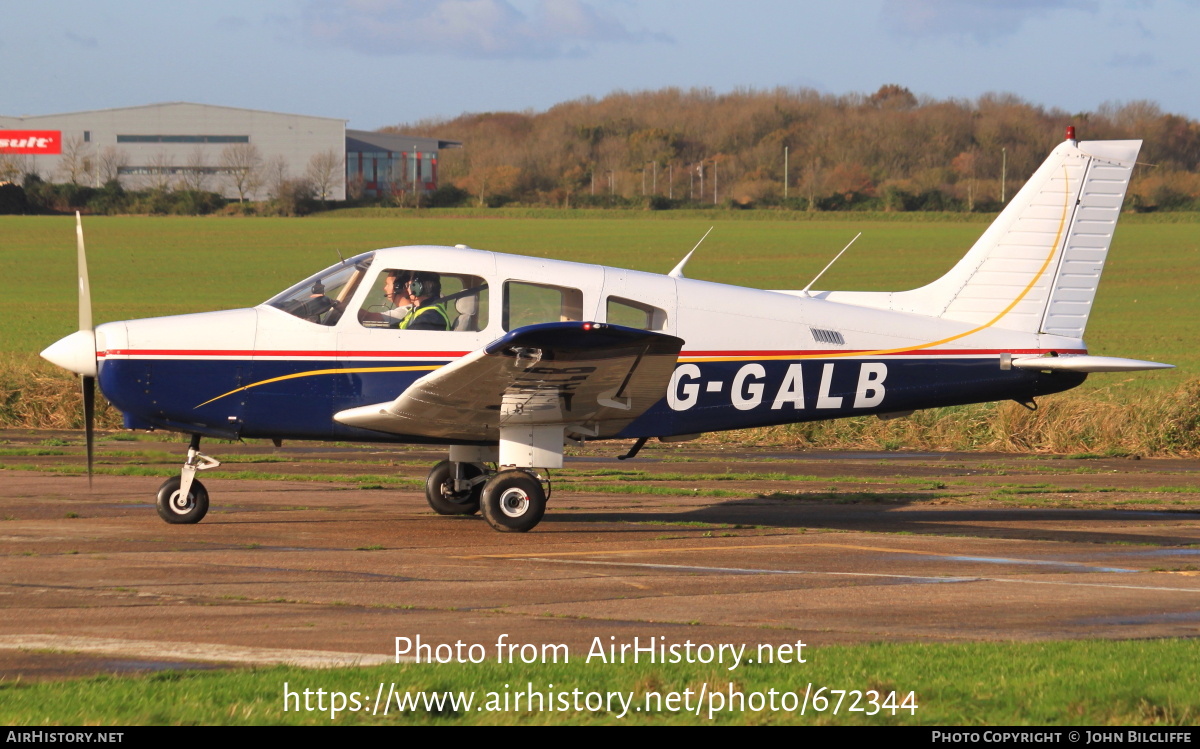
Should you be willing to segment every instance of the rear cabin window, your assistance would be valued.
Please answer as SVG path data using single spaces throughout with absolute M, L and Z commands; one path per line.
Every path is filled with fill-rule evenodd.
M 504 330 L 509 331 L 528 325 L 551 322 L 578 321 L 582 319 L 582 307 L 583 295 L 579 289 L 518 281 L 507 281 L 504 288 L 503 325 Z
M 612 324 L 646 330 L 664 330 L 666 323 L 666 315 L 665 311 L 656 307 L 629 299 L 611 296 L 607 298 L 606 313 L 606 321 Z
M 434 272 L 430 271 L 391 268 L 382 270 L 376 278 L 358 313 L 359 322 L 365 327 L 393 329 L 438 330 L 457 332 L 474 332 L 486 329 L 488 322 L 488 288 L 484 279 L 472 275 Z M 419 297 L 420 304 L 413 310 L 414 296 Z M 432 306 L 436 311 L 419 312 Z

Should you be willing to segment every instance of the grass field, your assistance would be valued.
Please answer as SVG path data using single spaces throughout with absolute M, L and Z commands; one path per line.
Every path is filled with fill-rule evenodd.
M 663 272 L 673 267 L 711 225 L 716 227 L 686 269 L 690 277 L 763 288 L 802 288 L 860 230 L 864 236 L 820 281 L 819 288 L 886 290 L 915 288 L 938 277 L 963 255 L 989 223 L 986 216 L 845 214 L 775 219 L 760 212 L 579 212 L 559 211 L 421 212 L 348 210 L 304 219 L 261 218 L 91 217 L 85 220 L 96 322 L 252 306 L 337 259 L 374 248 L 410 244 L 464 244 L 487 249 Z M 1200 262 L 1200 214 L 1166 214 L 1159 216 L 1127 215 L 1121 221 L 1086 337 L 1093 353 L 1171 362 L 1179 368 L 1162 372 L 1094 376 L 1078 392 L 1099 393 L 1122 410 L 1142 397 L 1158 400 L 1142 409 L 1150 423 L 1175 412 L 1175 401 L 1190 399 L 1186 385 L 1200 369 L 1194 331 L 1196 313 L 1194 269 Z M 0 217 L 1 314 L 6 322 L 0 344 L 10 371 L 0 373 L 4 382 L 25 381 L 29 371 L 41 378 L 37 387 L 6 385 L 6 390 L 36 393 L 72 390 L 65 375 L 38 359 L 35 353 L 76 328 L 73 217 Z M 1038 449 L 1106 449 L 1106 436 L 1077 442 L 1035 440 Z M 916 444 L 894 424 L 863 445 Z M 10 402 L 1 421 L 9 425 L 68 426 L 64 419 L 21 421 Z M 952 443 L 923 442 L 925 446 L 959 450 L 996 442 L 970 437 Z M 851 431 L 832 440 L 846 446 L 863 433 L 852 421 L 818 429 Z M 1155 437 L 1120 449 L 1172 449 L 1173 438 Z M 1128 425 L 1110 423 L 1111 434 L 1129 433 Z
M 763 288 L 801 288 L 860 230 L 864 237 L 821 279 L 820 288 L 893 290 L 917 287 L 939 276 L 964 254 L 985 227 L 987 221 L 887 220 L 846 215 L 819 221 L 740 220 L 682 216 L 669 221 L 634 218 L 419 218 L 397 217 L 360 218 L 352 214 L 298 219 L 88 217 L 86 226 L 96 322 L 254 305 L 336 259 L 338 249 L 347 256 L 378 247 L 424 243 L 453 244 L 661 272 L 672 268 L 712 224 L 717 226 L 687 268 L 691 277 Z M 1180 370 L 1129 379 L 1139 387 L 1171 387 L 1194 375 L 1200 362 L 1192 331 L 1196 315 L 1194 269 L 1200 261 L 1200 217 L 1190 223 L 1161 223 L 1130 215 L 1120 225 L 1088 331 L 1089 344 L 1095 353 L 1172 361 Z M 0 314 L 6 322 L 0 352 L 30 355 L 76 328 L 72 217 L 0 217 L 0 274 L 5 291 L 0 300 Z
M 1195 663 L 1200 646 L 1189 640 L 1125 641 L 1084 641 L 1052 643 L 889 644 L 809 650 L 804 664 L 743 665 L 735 672 L 713 665 L 632 665 L 571 662 L 567 665 L 417 664 L 321 671 L 281 668 L 226 672 L 166 672 L 144 677 L 107 677 L 33 684 L 0 682 L 0 721 L 10 726 L 34 725 L 355 724 L 396 725 L 425 724 L 584 724 L 685 725 L 712 724 L 1011 726 L 1025 725 L 1140 726 L 1194 725 L 1200 720 L 1195 675 L 1178 664 Z M 283 710 L 285 681 L 290 691 L 356 692 L 359 705 L 373 703 L 379 683 L 394 683 L 401 693 L 460 691 L 473 695 L 473 708 L 411 706 L 398 710 L 394 699 L 388 709 L 332 712 L 332 697 L 323 698 L 324 711 L 297 711 L 299 698 Z M 525 692 L 532 691 L 620 693 L 631 698 L 625 715 L 616 709 L 572 709 L 534 710 L 510 701 L 510 709 L 487 710 L 487 704 L 503 707 L 503 693 Z M 689 690 L 688 708 L 636 710 L 632 706 L 657 706 L 650 693 L 664 694 Z M 853 690 L 896 694 L 894 703 L 911 709 L 879 709 L 856 699 Z M 747 700 L 775 689 L 776 709 L 753 709 L 753 700 L 739 710 L 732 693 Z M 823 686 L 825 701 L 810 699 L 802 716 L 799 706 L 806 691 L 814 699 Z M 695 712 L 701 693 L 708 695 Z

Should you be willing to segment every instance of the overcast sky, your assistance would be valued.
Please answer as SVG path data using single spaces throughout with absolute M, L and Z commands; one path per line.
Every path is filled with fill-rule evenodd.
M 46 114 L 174 101 L 185 101 L 341 118 L 360 129 L 482 111 L 545 109 L 559 102 L 620 90 L 709 87 L 719 94 L 738 88 L 809 87 L 826 93 L 873 92 L 885 83 L 899 83 L 919 95 L 973 99 L 987 92 L 1009 92 L 1034 103 L 1071 112 L 1093 111 L 1102 103 L 1148 99 L 1170 112 L 1200 119 L 1199 0 L 744 0 L 355 0 L 119 0 L 41 0 L 0 6 L 0 115 Z

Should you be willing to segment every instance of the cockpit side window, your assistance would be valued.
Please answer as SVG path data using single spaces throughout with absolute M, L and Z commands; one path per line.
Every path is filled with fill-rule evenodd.
M 416 269 L 385 268 L 378 273 L 357 314 L 360 324 L 369 328 L 463 332 L 475 332 L 487 328 L 489 309 L 488 286 L 483 278 L 467 274 L 445 273 Z
M 346 305 L 366 275 L 374 256 L 373 252 L 360 255 L 333 266 L 305 280 L 267 301 L 268 305 L 310 322 L 328 326 L 336 324 L 343 314 Z

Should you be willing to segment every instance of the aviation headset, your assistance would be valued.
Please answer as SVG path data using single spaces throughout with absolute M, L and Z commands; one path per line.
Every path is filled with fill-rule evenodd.
M 416 271 L 396 271 L 393 276 L 404 285 L 410 296 L 418 298 L 424 296 L 426 292 L 437 294 L 439 284 L 427 274 Z
M 410 275 L 410 279 L 406 285 L 410 295 L 413 297 L 421 297 L 425 289 L 425 285 L 419 274 L 413 271 Z

